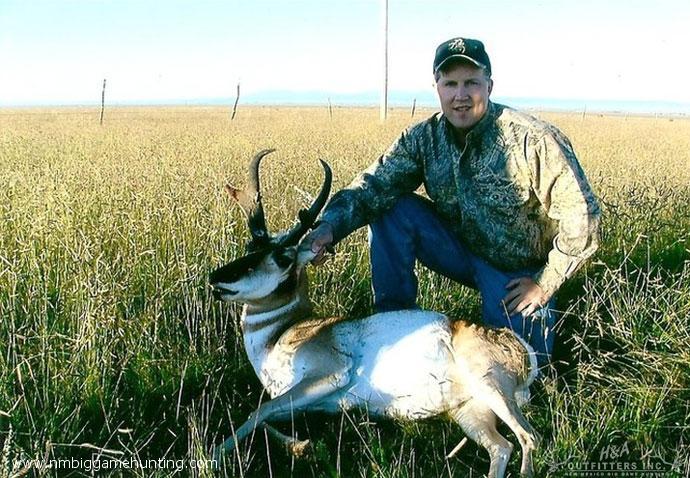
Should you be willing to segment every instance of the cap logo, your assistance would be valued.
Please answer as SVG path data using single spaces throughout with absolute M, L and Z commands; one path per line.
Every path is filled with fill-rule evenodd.
M 454 51 L 461 54 L 465 53 L 466 49 L 466 46 L 464 40 L 465 39 L 459 38 L 454 40 L 448 45 L 448 48 L 452 51 Z

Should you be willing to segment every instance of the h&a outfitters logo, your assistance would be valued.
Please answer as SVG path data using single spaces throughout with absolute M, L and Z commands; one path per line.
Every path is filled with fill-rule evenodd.
M 678 462 L 670 462 L 659 456 L 654 456 L 637 449 L 633 443 L 626 441 L 621 443 L 609 443 L 593 454 L 593 459 L 587 460 L 574 459 L 552 464 L 548 469 L 547 476 L 552 477 L 575 478 L 616 478 L 620 477 L 635 478 L 682 478 L 682 464 Z

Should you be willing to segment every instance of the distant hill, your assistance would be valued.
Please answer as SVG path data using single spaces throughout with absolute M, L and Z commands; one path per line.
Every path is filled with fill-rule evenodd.
M 522 109 L 537 111 L 597 112 L 643 114 L 690 115 L 690 103 L 659 101 L 595 100 L 577 99 L 528 98 L 493 96 L 493 101 Z M 330 102 L 334 106 L 378 106 L 380 93 L 376 91 L 367 91 L 351 93 L 337 93 L 325 91 L 301 91 L 271 90 L 243 94 L 240 99 L 240 104 L 258 105 L 302 105 L 307 106 L 326 105 Z M 212 97 L 208 98 L 133 100 L 116 100 L 106 103 L 111 106 L 152 105 L 232 105 L 235 97 Z M 429 107 L 438 108 L 438 101 L 433 90 L 423 91 L 390 91 L 388 104 L 392 107 L 411 107 L 415 100 L 418 107 Z M 51 102 L 14 102 L 10 100 L 0 100 L 0 107 L 17 106 L 79 106 L 100 105 L 100 97 L 90 101 L 76 102 L 55 101 Z

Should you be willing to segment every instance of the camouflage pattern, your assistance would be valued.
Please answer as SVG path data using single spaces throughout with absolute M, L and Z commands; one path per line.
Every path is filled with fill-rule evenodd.
M 505 106 L 489 102 L 487 113 L 468 134 L 464 150 L 457 146 L 452 128 L 441 112 L 405 130 L 388 150 L 348 186 L 333 196 L 320 219 L 333 225 L 336 243 L 357 228 L 370 223 L 391 207 L 401 195 L 412 192 L 422 184 L 438 213 L 466 246 L 475 254 L 501 270 L 512 271 L 531 268 L 538 271 L 533 278 L 551 296 L 597 248 L 600 210 L 591 188 L 567 138 L 554 126 Z

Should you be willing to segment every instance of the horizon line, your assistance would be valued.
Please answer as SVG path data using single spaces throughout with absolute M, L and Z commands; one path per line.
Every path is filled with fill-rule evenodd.
M 527 97 L 496 96 L 492 101 L 521 109 L 538 110 L 578 111 L 626 113 L 641 113 L 690 114 L 690 102 L 670 100 L 636 100 Z M 362 107 L 379 107 L 379 92 L 371 91 L 348 93 L 331 93 L 317 90 L 309 91 L 268 90 L 260 92 L 247 94 L 244 99 L 240 95 L 239 104 L 250 106 L 305 106 Z M 139 106 L 211 106 L 232 105 L 236 97 L 209 97 L 146 99 L 125 99 L 108 102 L 106 94 L 105 106 L 116 107 Z M 389 108 L 408 108 L 415 104 L 420 108 L 439 108 L 438 100 L 434 94 L 429 92 L 395 91 L 389 93 Z M 92 100 L 64 100 L 10 101 L 0 100 L 0 108 L 67 107 L 90 107 L 102 105 L 99 99 Z

